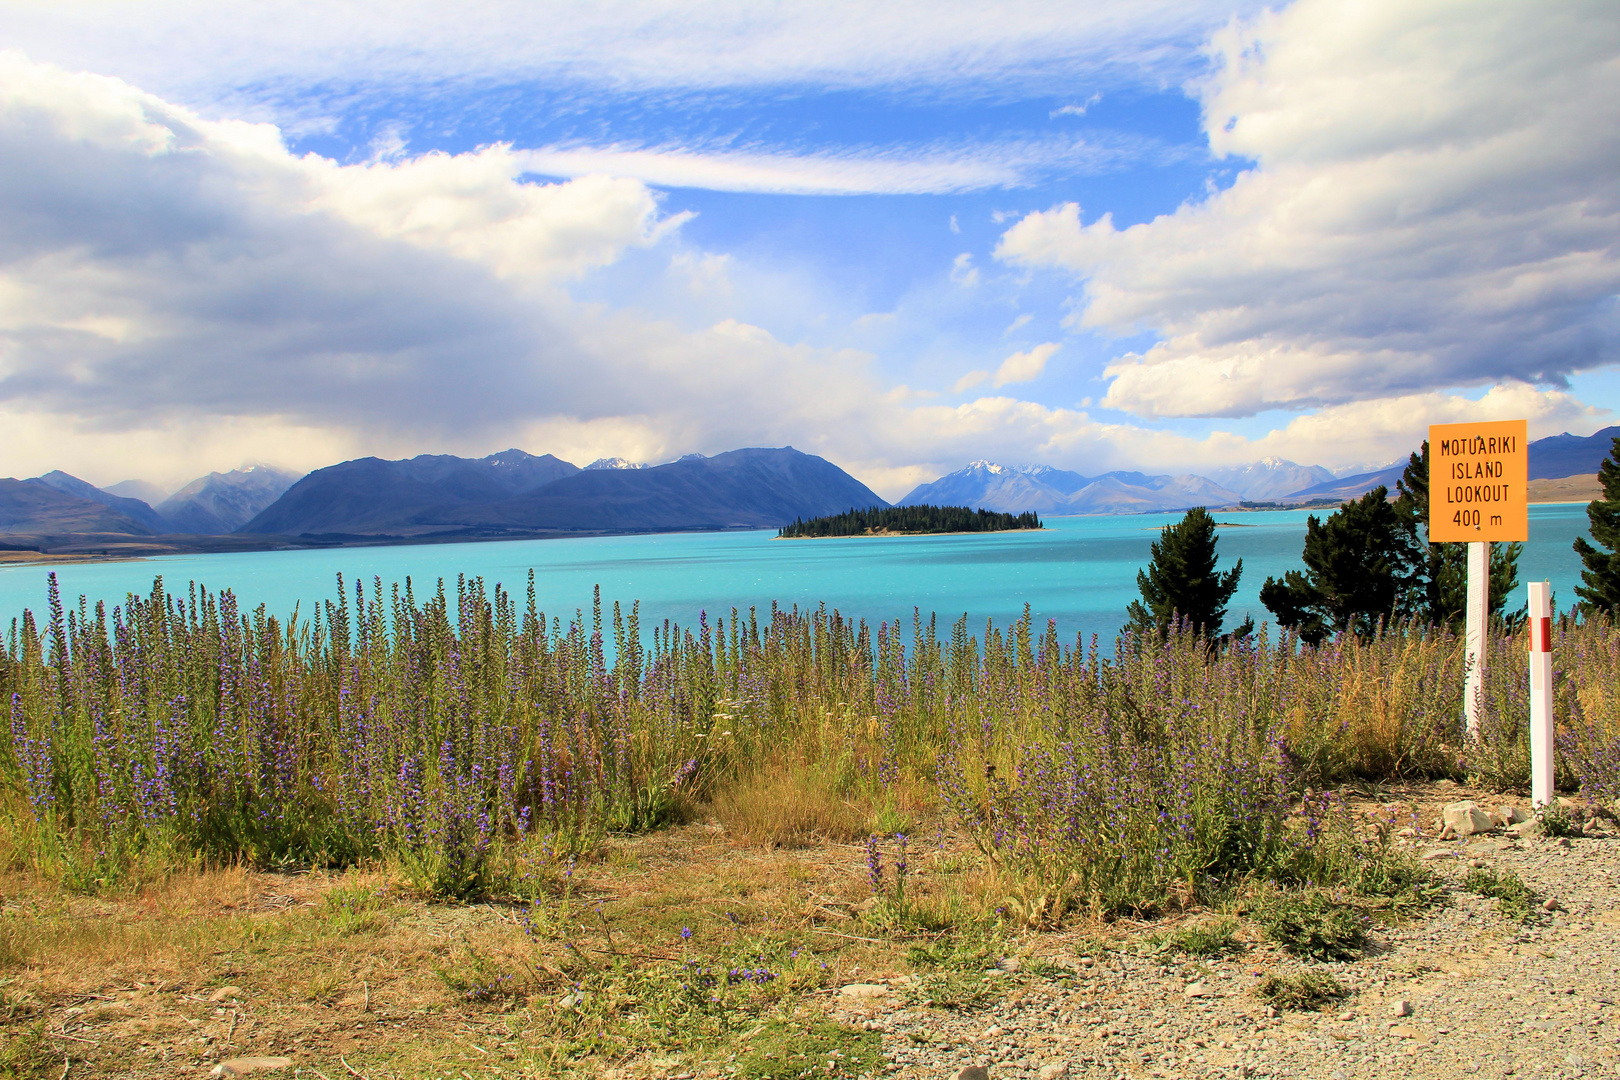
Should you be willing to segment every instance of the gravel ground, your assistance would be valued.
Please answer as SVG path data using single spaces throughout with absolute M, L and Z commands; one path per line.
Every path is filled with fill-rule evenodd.
M 880 997 L 838 999 L 841 1018 L 883 1032 L 890 1077 L 955 1077 L 963 1067 L 983 1066 L 993 1078 L 1081 1077 L 1306 1077 L 1336 1080 L 1390 1076 L 1456 1077 L 1620 1077 L 1620 1016 L 1615 1006 L 1620 966 L 1620 839 L 1518 840 L 1487 836 L 1425 847 L 1427 856 L 1453 886 L 1448 904 L 1396 928 L 1375 929 L 1370 955 L 1357 962 L 1324 965 L 1352 994 L 1327 1012 L 1275 1012 L 1254 995 L 1264 974 L 1303 966 L 1269 945 L 1257 944 L 1241 955 L 1213 961 L 1100 950 L 1088 942 L 1049 938 L 1039 947 L 1042 955 L 1069 970 L 1057 978 L 987 973 L 1013 986 L 993 1007 L 952 1010 L 906 1006 L 903 987 Z M 1515 873 L 1560 909 L 1522 926 L 1459 886 L 1471 863 Z M 1195 981 L 1208 996 L 1188 996 Z

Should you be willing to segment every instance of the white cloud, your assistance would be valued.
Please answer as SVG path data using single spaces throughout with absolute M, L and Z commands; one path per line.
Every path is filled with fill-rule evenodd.
M 971 253 L 964 252 L 957 255 L 953 261 L 950 276 L 952 281 L 966 288 L 971 288 L 979 284 L 979 273 L 973 262 Z
M 995 93 L 1012 87 L 1060 93 L 1079 72 L 1116 72 L 1152 84 L 1184 78 L 1197 64 L 1187 47 L 1229 15 L 1232 5 L 1211 0 L 1094 0 L 1083 5 L 1014 0 L 989 7 L 960 0 L 903 0 L 877 5 L 857 0 L 802 0 L 768 5 L 692 4 L 668 0 L 612 0 L 534 4 L 518 0 L 481 0 L 453 5 L 411 0 L 389 4 L 386 18 L 362 0 L 313 4 L 288 0 L 225 5 L 209 0 L 113 0 L 78 4 L 17 0 L 0 9 L 0 40 L 61 65 L 111 73 L 191 104 L 226 103 L 235 111 L 257 107 L 319 119 L 323 96 L 346 103 L 422 87 L 440 95 L 453 88 L 539 83 L 617 94 L 778 86 L 905 89 L 929 95 Z
M 998 388 L 1011 383 L 1028 382 L 1037 378 L 1043 373 L 1046 363 L 1061 347 L 1061 343 L 1043 343 L 1029 350 L 1015 353 L 1004 359 L 994 376 L 993 385 Z
M 524 150 L 517 153 L 527 171 L 546 176 L 576 177 L 600 174 L 633 178 L 659 187 L 692 188 L 730 192 L 811 195 L 894 194 L 945 194 L 1026 187 L 1056 176 L 1092 175 L 1147 161 L 1162 163 L 1184 159 L 1192 151 L 1143 136 L 1100 133 L 1086 137 L 1049 135 L 1005 138 L 989 142 L 906 144 L 811 151 L 753 148 L 568 144 Z
M 1074 204 L 1028 215 L 1004 234 L 997 255 L 1013 263 L 1070 270 L 1086 279 L 1077 324 L 1118 333 L 1156 331 L 1160 344 L 1114 362 L 1105 405 L 1149 416 L 1247 415 L 1277 407 L 1301 409 L 1514 379 L 1557 385 L 1569 374 L 1620 358 L 1620 121 L 1620 9 L 1602 1 L 1548 5 L 1416 5 L 1397 0 L 1354 5 L 1303 0 L 1283 10 L 1232 23 L 1212 40 L 1219 68 L 1200 89 L 1211 149 L 1255 162 L 1228 190 L 1121 231 L 1107 214 L 1086 225 Z
M 976 369 L 963 374 L 953 385 L 953 392 L 960 393 L 975 386 L 981 385 L 992 377 L 988 370 Z

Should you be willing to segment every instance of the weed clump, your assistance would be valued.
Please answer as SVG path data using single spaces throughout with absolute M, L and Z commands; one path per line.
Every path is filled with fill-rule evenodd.
M 1337 901 L 1323 891 L 1314 889 L 1280 894 L 1263 906 L 1258 914 L 1267 938 L 1294 955 L 1320 961 L 1339 961 L 1359 958 L 1367 943 L 1366 920 L 1355 908 Z
M 1464 880 L 1464 888 L 1475 895 L 1496 900 L 1498 909 L 1505 917 L 1522 924 L 1533 918 L 1539 897 L 1535 891 L 1510 870 L 1498 873 L 1488 868 L 1472 868 Z
M 1325 1008 L 1349 995 L 1347 989 L 1329 973 L 1306 969 L 1284 974 L 1274 973 L 1267 975 L 1255 991 L 1261 1000 L 1279 1009 L 1312 1010 Z
M 1151 939 L 1152 944 L 1198 958 L 1211 958 L 1241 952 L 1243 947 L 1235 938 L 1238 927 L 1237 919 L 1227 917 L 1219 917 L 1183 925 Z

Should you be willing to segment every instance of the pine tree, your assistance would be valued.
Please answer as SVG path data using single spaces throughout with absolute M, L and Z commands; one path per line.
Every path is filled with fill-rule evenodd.
M 1460 631 L 1466 616 L 1467 590 L 1467 545 L 1463 543 L 1428 543 L 1423 559 L 1420 584 L 1424 600 L 1418 612 L 1434 625 L 1444 625 Z M 1429 523 L 1429 444 L 1425 439 L 1419 451 L 1411 454 L 1402 478 L 1397 484 L 1400 495 L 1395 504 L 1396 509 L 1415 530 L 1421 528 L 1421 539 L 1426 541 Z M 1523 544 L 1513 542 L 1492 544 L 1490 557 L 1489 614 L 1502 617 L 1507 602 L 1518 588 L 1518 561 Z
M 1382 618 L 1406 619 L 1419 610 L 1423 596 L 1421 585 L 1423 554 L 1411 522 L 1389 503 L 1387 488 L 1380 486 L 1354 502 L 1346 503 L 1324 523 L 1313 514 L 1307 520 L 1307 534 L 1302 555 L 1307 571 L 1288 571 L 1281 580 L 1267 577 L 1259 598 L 1283 626 L 1297 628 L 1304 639 L 1315 644 L 1331 633 L 1369 634 Z
M 1583 561 L 1582 585 L 1575 587 L 1582 609 L 1589 613 L 1605 612 L 1620 617 L 1620 436 L 1614 439 L 1610 455 L 1600 466 L 1598 475 L 1605 497 L 1590 502 L 1587 509 L 1591 536 L 1606 552 L 1583 537 L 1576 538 L 1573 547 Z
M 1237 588 L 1242 572 L 1241 559 L 1225 574 L 1217 570 L 1215 521 L 1202 506 L 1188 511 L 1180 522 L 1163 527 L 1160 540 L 1152 544 L 1149 566 L 1136 576 L 1141 599 L 1127 605 L 1128 624 L 1122 629 L 1139 635 L 1154 634 L 1163 637 L 1178 616 L 1212 640 L 1221 636 L 1227 605 Z M 1252 620 L 1248 620 L 1233 633 L 1239 637 L 1253 631 Z

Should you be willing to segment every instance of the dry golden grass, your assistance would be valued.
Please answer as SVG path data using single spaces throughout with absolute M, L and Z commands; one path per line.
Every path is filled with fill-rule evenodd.
M 915 936 L 870 926 L 855 915 L 869 894 L 863 845 L 825 842 L 791 851 L 762 844 L 739 847 L 726 828 L 712 823 L 611 840 L 561 880 L 563 890 L 536 906 L 430 904 L 411 898 L 378 870 L 273 874 L 237 867 L 175 874 L 122 896 L 77 897 L 25 870 L 0 875 L 0 1039 L 43 1036 L 57 1077 L 67 1056 L 75 1076 L 147 1078 L 203 1073 L 212 1062 L 231 1055 L 283 1054 L 330 1077 L 346 1075 L 344 1062 L 370 1078 L 487 1075 L 493 1065 L 509 1076 L 665 1075 L 675 1059 L 702 1073 L 763 1017 L 824 1012 L 820 987 L 905 970 L 904 952 Z M 740 1030 L 717 1016 L 664 1014 L 647 1004 L 685 958 L 725 965 L 762 950 L 781 977 L 739 1007 L 750 1023 Z M 964 918 L 979 915 L 953 866 L 966 862 L 954 841 L 950 852 L 913 851 L 910 890 L 920 904 Z M 599 1014 L 560 1010 L 556 1004 L 578 984 L 595 988 L 604 1003 Z

